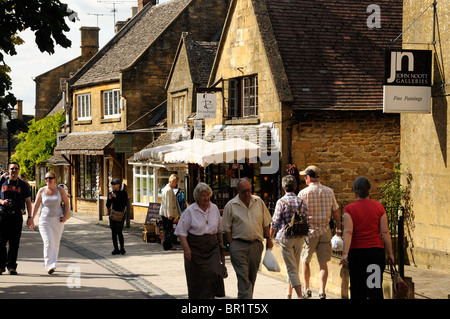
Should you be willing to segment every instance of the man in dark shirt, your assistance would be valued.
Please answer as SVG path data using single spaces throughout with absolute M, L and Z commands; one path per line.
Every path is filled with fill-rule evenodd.
M 17 275 L 17 259 L 22 229 L 23 220 L 22 213 L 25 209 L 25 203 L 28 214 L 27 226 L 32 213 L 31 194 L 28 184 L 22 180 L 18 178 L 20 169 L 18 164 L 14 162 L 9 164 L 9 177 L 1 179 L 0 184 L 0 275 L 8 268 L 10 275 Z M 8 249 L 5 247 L 8 242 Z

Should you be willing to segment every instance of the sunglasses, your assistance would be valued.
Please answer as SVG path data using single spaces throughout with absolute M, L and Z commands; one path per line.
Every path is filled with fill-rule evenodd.
M 11 168 L 10 169 L 10 170 L 15 171 L 15 170 L 19 170 L 19 168 L 13 167 Z
M 51 180 L 55 179 L 55 177 L 45 177 L 45 180 Z

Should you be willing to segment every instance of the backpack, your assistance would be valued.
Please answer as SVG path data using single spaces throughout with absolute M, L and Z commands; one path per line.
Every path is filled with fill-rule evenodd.
M 288 236 L 307 236 L 309 232 L 309 223 L 308 219 L 307 214 L 301 212 L 300 209 L 303 203 L 302 199 L 298 209 L 294 209 L 287 203 L 284 200 L 280 199 L 283 203 L 291 209 L 294 213 L 289 223 L 285 225 L 285 234 Z

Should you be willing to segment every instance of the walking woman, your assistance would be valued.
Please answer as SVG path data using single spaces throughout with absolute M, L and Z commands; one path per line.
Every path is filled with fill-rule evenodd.
M 343 235 L 344 245 L 341 264 L 348 264 L 349 268 L 351 299 L 383 299 L 382 280 L 385 267 L 385 249 L 390 260 L 394 263 L 394 259 L 386 214 L 382 204 L 368 198 L 371 186 L 369 181 L 366 177 L 360 176 L 355 181 L 353 185 L 353 190 L 357 200 L 353 203 L 346 206 L 344 210 L 344 231 Z
M 205 183 L 199 183 L 194 190 L 193 195 L 196 202 L 189 206 L 182 214 L 176 228 L 175 233 L 179 238 L 184 251 L 185 270 L 188 288 L 188 297 L 191 299 L 211 299 L 225 296 L 224 283 L 223 278 L 226 277 L 223 255 L 224 252 L 222 238 L 220 213 L 218 207 L 209 201 L 213 190 Z
M 108 209 L 108 213 L 110 221 L 110 228 L 112 232 L 112 238 L 114 249 L 112 252 L 113 255 L 121 254 L 125 254 L 124 243 L 124 237 L 122 232 L 126 215 L 126 209 L 128 202 L 128 197 L 127 192 L 121 189 L 122 183 L 120 179 L 116 178 L 117 179 L 113 179 L 111 183 L 113 191 L 109 193 L 106 205 Z M 120 249 L 118 248 L 120 243 Z
M 45 176 L 45 181 L 47 186 L 41 188 L 38 192 L 33 209 L 32 217 L 30 223 L 30 229 L 34 230 L 34 219 L 40 207 L 39 226 L 40 233 L 43 240 L 44 264 L 46 271 L 51 275 L 56 269 L 61 237 L 64 229 L 64 225 L 69 215 L 69 202 L 68 197 L 64 189 L 56 185 L 56 175 L 52 172 L 47 172 Z M 63 208 L 62 203 L 64 203 L 64 211 Z

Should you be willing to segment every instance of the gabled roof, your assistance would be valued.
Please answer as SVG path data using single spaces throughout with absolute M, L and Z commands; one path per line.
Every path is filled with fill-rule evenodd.
M 132 66 L 139 58 L 164 32 L 167 28 L 187 7 L 193 0 L 171 0 L 171 1 L 156 5 L 148 4 L 137 14 L 105 45 L 70 81 L 76 87 L 81 87 L 95 84 L 119 81 L 121 71 Z
M 182 34 L 172 67 L 167 80 L 166 89 L 167 89 L 174 71 L 180 52 L 184 44 L 184 46 L 186 51 L 189 70 L 192 82 L 200 87 L 206 87 L 207 85 L 213 63 L 217 52 L 218 42 L 195 41 L 188 35 L 190 34 L 186 32 Z
M 292 108 L 297 109 L 382 109 L 384 66 L 384 53 L 387 48 L 401 48 L 401 41 L 392 44 L 391 40 L 395 39 L 402 31 L 402 0 L 380 0 L 375 2 L 370 0 L 311 0 L 307 1 L 293 0 L 265 0 L 266 5 L 293 97 Z M 373 13 L 368 7 L 374 3 L 380 7 L 381 28 L 369 28 L 368 19 Z
M 402 0 L 381 0 L 376 2 L 380 9 L 381 28 L 369 28 L 367 20 L 374 13 L 367 8 L 375 2 L 369 0 L 251 0 L 252 5 L 278 96 L 279 101 L 289 103 L 293 109 L 312 110 L 316 109 L 343 110 L 369 110 L 382 109 L 384 66 L 384 51 L 389 48 L 401 49 L 401 41 L 391 43 L 402 31 Z M 228 13 L 218 51 L 209 82 L 209 86 L 213 84 L 226 39 L 238 0 L 233 0 Z

